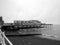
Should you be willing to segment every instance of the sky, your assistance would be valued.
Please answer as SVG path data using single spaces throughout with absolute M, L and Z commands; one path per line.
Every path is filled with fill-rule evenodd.
M 38 20 L 42 22 L 42 23 L 55 24 L 60 24 L 60 19 L 59 21 L 60 17 L 60 0 L 0 0 L 0 16 L 2 16 L 5 23 L 6 22 L 13 22 L 15 20 Z

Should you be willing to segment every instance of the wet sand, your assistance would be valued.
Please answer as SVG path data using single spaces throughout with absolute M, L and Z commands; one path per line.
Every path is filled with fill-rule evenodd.
M 16 36 L 7 36 L 9 40 L 14 44 L 12 45 L 60 45 L 60 41 L 48 39 L 47 38 L 43 38 L 32 36 L 20 36 L 14 35 Z M 7 45 L 10 45 L 7 43 L 6 41 Z

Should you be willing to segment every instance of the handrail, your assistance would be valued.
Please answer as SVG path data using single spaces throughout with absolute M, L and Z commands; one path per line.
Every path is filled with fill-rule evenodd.
M 1 31 L 1 29 L 0 29 L 1 35 L 3 39 L 2 42 L 3 44 L 1 45 L 6 45 L 5 42 L 4 38 L 5 39 L 6 39 L 9 44 L 12 45 L 13 45 L 11 41 L 5 36 L 4 32 Z

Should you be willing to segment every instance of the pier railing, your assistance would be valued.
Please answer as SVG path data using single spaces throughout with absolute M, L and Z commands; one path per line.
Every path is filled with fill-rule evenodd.
M 0 31 L 0 44 L 3 45 L 8 45 L 5 43 L 5 39 L 10 45 L 13 45 L 11 41 L 5 36 L 4 32 L 1 31 L 1 28 Z

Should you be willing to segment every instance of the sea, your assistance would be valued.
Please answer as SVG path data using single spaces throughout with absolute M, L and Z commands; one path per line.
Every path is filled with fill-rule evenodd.
M 35 37 L 38 37 L 46 38 L 54 40 L 59 40 L 60 42 L 60 25 L 51 25 L 53 26 L 49 26 L 46 28 L 40 28 L 42 35 L 43 36 L 39 35 Z M 40 32 L 39 31 L 39 33 L 40 33 Z

